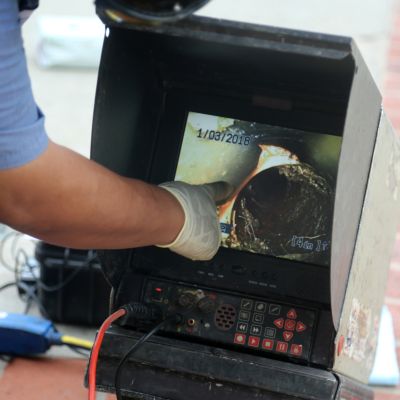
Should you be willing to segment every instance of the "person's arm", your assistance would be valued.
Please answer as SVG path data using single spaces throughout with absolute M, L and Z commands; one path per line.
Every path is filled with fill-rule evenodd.
M 166 183 L 163 188 L 122 177 L 79 155 L 48 140 L 44 127 L 44 117 L 36 105 L 31 88 L 22 41 L 17 0 L 0 0 L 0 222 L 5 223 L 21 231 L 58 245 L 79 248 L 130 248 L 153 244 L 162 245 L 186 257 L 194 259 L 210 259 L 218 249 L 221 238 L 214 201 L 226 197 L 230 191 L 229 185 L 222 183 L 194 186 L 180 182 Z
M 127 248 L 155 244 L 165 244 L 173 242 L 183 226 L 185 217 L 182 208 L 174 196 L 164 189 L 135 180 L 122 177 L 83 157 L 65 148 L 50 142 L 47 150 L 38 158 L 23 166 L 0 171 L 0 221 L 16 229 L 52 243 L 64 246 L 78 248 Z
M 17 0 L 0 0 L 0 221 L 20 230 L 50 242 L 71 247 L 90 248 L 134 247 L 152 243 L 164 244 L 174 240 L 183 224 L 184 214 L 177 200 L 165 190 L 119 176 L 69 150 L 48 141 L 44 126 L 44 118 L 36 105 L 31 88 L 22 41 Z

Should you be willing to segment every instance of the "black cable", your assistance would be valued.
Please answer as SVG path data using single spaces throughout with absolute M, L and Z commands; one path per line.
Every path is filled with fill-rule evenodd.
M 82 265 L 74 271 L 62 282 L 56 285 L 49 286 L 42 282 L 42 280 L 37 278 L 34 274 L 32 267 L 28 264 L 27 264 L 30 271 L 32 275 L 36 280 L 36 282 L 39 288 L 47 292 L 54 292 L 58 291 L 62 289 L 74 280 L 79 273 L 87 266 L 89 266 L 92 262 L 96 260 L 97 255 L 94 251 L 90 250 L 88 253 L 88 257 Z M 64 263 L 68 262 L 68 258 L 64 258 Z
M 66 346 L 72 351 L 86 358 L 88 358 L 90 354 L 90 350 L 86 349 L 84 349 L 78 346 L 68 345 Z
M 181 321 L 181 315 L 175 314 L 165 319 L 157 325 L 150 331 L 139 339 L 128 351 L 121 360 L 118 365 L 116 370 L 114 383 L 117 400 L 122 400 L 121 387 L 121 382 L 122 370 L 126 362 L 131 355 L 143 344 L 152 336 L 163 327 L 166 323 L 174 321 L 179 322 Z
M 53 328 L 55 332 L 59 332 L 57 328 L 51 320 L 46 311 L 43 305 L 38 297 L 34 292 L 34 288 L 27 285 L 21 282 L 17 285 L 24 290 L 28 297 L 27 301 L 29 305 L 29 309 L 33 302 L 36 304 L 40 311 L 43 316 L 50 321 Z M 86 358 L 88 358 L 90 354 L 90 349 L 89 351 L 86 347 L 82 347 L 78 345 L 66 344 L 67 347 L 72 351 Z M 25 315 L 27 312 L 27 307 L 25 310 Z M 15 284 L 15 282 L 12 283 Z
M 33 301 L 37 305 L 40 311 L 46 318 L 50 319 L 45 309 L 36 294 L 35 295 L 37 281 L 38 279 L 33 272 L 32 267 L 28 262 L 29 256 L 23 249 L 19 249 L 15 257 L 15 265 L 12 270 L 14 273 L 15 281 L 7 284 L 2 287 L 0 287 L 0 291 L 10 286 L 17 286 L 18 292 L 17 290 L 18 295 L 22 302 L 26 303 L 24 314 L 26 314 L 29 312 Z M 29 270 L 34 278 L 35 282 L 33 285 L 29 285 L 21 281 L 20 267 L 21 265 L 20 258 L 21 254 L 24 258 L 24 265 L 28 266 Z M 11 233 L 18 237 L 22 234 L 13 232 Z
M 20 256 L 21 254 L 24 258 L 24 263 L 30 270 L 31 271 L 31 268 L 28 261 L 29 260 L 29 256 L 28 255 L 23 249 L 19 249 L 15 257 L 15 263 L 14 270 L 15 282 L 18 284 L 21 280 L 20 265 L 21 267 Z M 35 280 L 36 282 L 37 277 L 34 276 L 32 271 L 31 272 Z M 21 298 L 21 294 L 19 294 L 20 299 Z
M 17 284 L 14 280 L 13 282 L 9 282 L 1 286 L 0 287 L 0 292 L 10 287 L 18 285 Z
M 38 307 L 42 315 L 47 319 L 51 320 L 45 308 L 38 297 L 34 292 L 35 292 L 35 288 L 28 285 L 23 282 L 20 282 L 16 285 L 23 290 L 27 296 L 28 301 L 29 300 L 33 300 Z M 25 301 L 24 299 L 21 300 Z
M 17 250 L 17 245 L 20 238 L 23 237 L 23 234 L 17 231 L 12 241 L 11 245 L 11 249 L 10 249 L 12 257 L 13 256 L 16 254 Z
M 40 311 L 43 316 L 50 321 L 53 328 L 55 332 L 59 332 L 58 330 L 47 313 L 43 305 L 38 297 L 34 292 L 34 288 L 29 286 L 22 282 L 19 282 L 18 285 L 24 291 L 28 297 L 28 301 L 29 307 L 34 303 L 36 304 Z M 78 345 L 66 344 L 66 345 L 70 350 L 75 352 L 87 358 L 91 352 L 86 347 L 82 347 Z M 16 285 L 16 282 L 11 282 L 7 285 Z M 27 313 L 27 309 L 25 309 L 25 314 Z
M 91 264 L 97 257 L 97 255 L 92 253 L 92 255 L 86 259 L 83 265 L 82 265 L 78 268 L 70 275 L 64 281 L 57 285 L 49 286 L 45 284 L 39 279 L 38 282 L 39 287 L 43 290 L 49 292 L 53 292 L 58 291 L 62 289 L 75 279 L 78 274 L 83 270 L 83 268 Z
M 87 266 L 97 259 L 97 253 L 90 249 L 88 252 L 87 258 L 81 266 L 74 271 L 62 282 L 56 285 L 48 285 L 35 275 L 33 266 L 28 262 L 29 258 L 28 254 L 23 249 L 19 249 L 15 257 L 15 266 L 13 267 L 4 260 L 3 251 L 5 242 L 12 236 L 19 237 L 21 234 L 17 232 L 9 232 L 3 239 L 0 244 L 0 261 L 4 266 L 5 268 L 14 273 L 17 286 L 20 281 L 20 269 L 21 265 L 20 258 L 21 254 L 24 258 L 24 264 L 28 269 L 35 281 L 37 287 L 47 292 L 55 292 L 61 290 L 74 280 L 79 273 Z M 70 249 L 66 248 L 64 254 L 64 265 L 66 265 L 69 259 Z
M 21 264 L 23 263 L 28 266 L 28 261 L 29 257 L 27 253 L 23 249 L 19 249 L 15 257 L 15 263 L 14 272 L 15 280 L 18 290 L 18 296 L 22 302 L 29 302 L 31 297 L 29 294 L 31 291 L 30 287 L 22 281 L 21 276 L 22 274 L 20 270 L 21 268 Z M 20 261 L 21 254 L 24 258 L 23 261 Z M 29 297 L 24 298 L 24 295 L 26 295 Z M 25 314 L 28 312 L 24 312 Z M 35 286 L 34 289 L 35 291 Z
M 32 297 L 29 297 L 26 302 L 25 308 L 24 310 L 24 314 L 28 314 L 32 306 L 32 304 L 34 301 Z
M 79 268 L 64 281 L 57 285 L 51 286 L 45 285 L 35 274 L 33 268 L 28 262 L 29 256 L 23 249 L 19 249 L 15 257 L 15 265 L 13 269 L 8 263 L 5 267 L 15 274 L 15 280 L 7 283 L 0 286 L 0 292 L 16 285 L 18 294 L 21 300 L 26 303 L 24 313 L 25 315 L 30 311 L 32 304 L 36 304 L 42 315 L 50 321 L 55 331 L 58 332 L 58 331 L 48 314 L 36 293 L 37 286 L 41 286 L 43 290 L 54 291 L 60 290 L 72 281 L 84 266 L 90 265 L 97 257 L 96 253 L 92 250 L 88 251 L 88 256 L 82 267 Z M 20 260 L 21 254 L 24 258 L 24 265 L 27 266 L 34 279 L 34 284 L 30 285 L 22 281 L 21 282 L 20 269 L 21 264 Z M 89 350 L 78 345 L 72 345 L 68 344 L 67 347 L 72 351 L 88 359 L 90 352 Z M 16 239 L 21 235 L 17 232 L 12 232 L 7 234 L 5 239 L 7 240 L 14 235 Z M 2 261 L 3 255 L 4 238 L 0 244 L 0 262 L 5 263 Z M 66 249 L 64 260 L 65 265 L 68 262 L 69 250 Z
M 14 272 L 14 267 L 8 263 L 5 259 L 4 254 L 4 249 L 5 245 L 9 238 L 14 237 L 12 236 L 19 237 L 21 234 L 17 232 L 12 231 L 8 233 L 2 238 L 2 239 L 0 243 L 0 262 L 3 266 L 3 267 L 11 272 Z
M 25 292 L 28 297 L 29 301 L 33 301 L 36 303 L 40 310 L 43 315 L 48 319 L 47 314 L 43 306 L 38 298 L 34 292 L 34 288 L 27 285 L 22 282 L 18 282 L 12 281 L 14 282 L 9 282 L 1 286 L 0 287 L 0 292 L 10 287 L 16 286 L 16 287 L 21 289 Z

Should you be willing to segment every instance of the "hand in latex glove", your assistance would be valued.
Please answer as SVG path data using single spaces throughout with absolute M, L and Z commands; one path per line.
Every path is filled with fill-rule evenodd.
M 185 222 L 179 234 L 173 243 L 158 247 L 165 247 L 185 257 L 195 260 L 209 260 L 216 254 L 221 242 L 221 235 L 219 223 L 216 210 L 216 203 L 221 203 L 231 195 L 233 191 L 233 187 L 225 182 L 218 182 L 201 185 L 192 185 L 182 182 L 176 181 L 164 183 L 158 186 L 170 192 L 176 198 L 183 208 L 185 216 Z

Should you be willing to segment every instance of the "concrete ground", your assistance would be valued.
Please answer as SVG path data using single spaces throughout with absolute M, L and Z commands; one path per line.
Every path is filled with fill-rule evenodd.
M 214 0 L 199 14 L 210 16 L 273 25 L 283 27 L 345 35 L 354 37 L 368 64 L 379 87 L 385 90 L 385 78 L 388 67 L 388 51 L 391 41 L 391 32 L 395 15 L 396 0 L 298 0 L 294 2 L 290 0 Z M 40 16 L 50 15 L 95 16 L 92 0 L 72 0 L 66 1 L 41 0 L 39 9 L 24 26 L 24 38 L 34 92 L 38 103 L 46 115 L 46 124 L 49 136 L 55 141 L 71 148 L 85 155 L 89 155 L 91 124 L 97 75 L 97 68 L 87 69 L 66 68 L 42 69 L 35 63 L 35 54 L 39 39 L 37 24 Z M 43 361 L 27 360 L 18 360 L 7 368 L 0 385 L 0 398 L 15 400 L 22 398 L 34 398 L 17 382 L 22 382 L 17 378 L 28 371 L 48 371 L 44 374 L 28 373 L 24 381 L 38 382 L 38 386 L 32 386 L 32 394 L 36 387 L 45 387 L 47 378 L 49 393 L 42 392 L 38 398 L 53 397 L 78 400 L 87 396 L 81 387 L 85 361 L 71 359 L 77 357 L 67 349 L 57 349 L 50 352 L 50 364 Z M 0 292 L 0 310 L 20 312 L 24 307 L 13 290 Z M 87 338 L 93 338 L 94 330 L 74 327 L 60 326 L 67 333 Z M 397 301 L 400 295 L 396 290 L 396 281 L 400 285 L 400 276 L 397 269 L 400 262 L 397 255 L 394 269 L 398 273 L 391 281 L 391 295 L 395 294 Z M 400 399 L 400 391 L 391 392 L 383 390 L 379 394 L 379 399 Z M 8 272 L 0 264 L 0 286 L 12 278 L 12 274 Z M 30 251 L 33 242 L 28 238 L 22 238 L 22 245 Z M 394 118 L 400 102 L 394 104 L 392 111 Z M 38 376 L 45 376 L 45 382 L 37 381 Z M 400 77 L 395 83 L 400 93 Z M 0 238 L 6 233 L 0 225 Z M 51 383 L 60 379 L 56 389 Z M 0 373 L 5 364 L 0 361 Z M 57 372 L 59 368 L 64 368 L 65 373 Z M 60 393 L 60 387 L 65 383 L 64 389 Z M 400 312 L 395 318 L 400 319 Z M 60 380 L 63 375 L 67 380 Z

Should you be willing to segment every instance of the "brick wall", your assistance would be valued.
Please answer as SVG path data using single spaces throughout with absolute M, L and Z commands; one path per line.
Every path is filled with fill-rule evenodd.
M 393 21 L 393 25 L 391 41 L 388 57 L 388 67 L 384 92 L 384 106 L 397 132 L 400 133 L 400 4 L 396 9 Z M 390 270 L 386 295 L 386 302 L 392 314 L 395 329 L 397 358 L 400 363 L 400 229 L 397 234 L 396 242 Z M 395 388 L 377 388 L 375 400 L 400 400 L 400 385 Z

